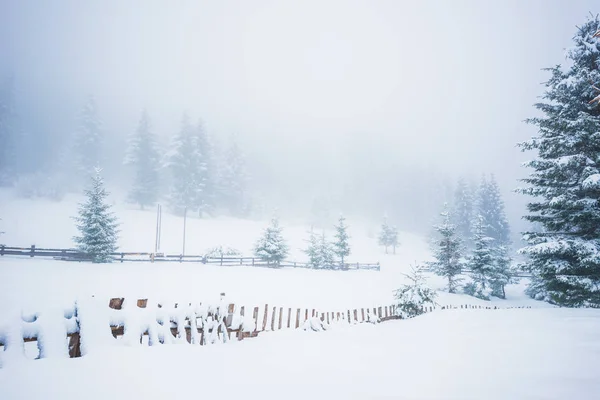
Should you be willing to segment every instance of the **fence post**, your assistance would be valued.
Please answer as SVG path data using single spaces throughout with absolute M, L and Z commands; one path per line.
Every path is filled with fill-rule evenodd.
M 349 309 L 347 312 L 348 319 L 347 317 L 349 323 L 351 323 L 351 312 Z
M 4 245 L 0 245 L 0 256 L 4 256 L 5 248 L 5 246 Z
M 357 323 L 358 321 L 358 310 L 356 309 L 353 310 L 354 319 Z
M 287 327 L 288 329 L 291 328 L 291 313 L 292 309 L 290 308 L 288 308 L 288 312 Z
M 252 266 L 256 265 L 255 264 L 255 260 L 256 259 L 252 258 Z
M 180 263 L 182 263 L 183 258 L 183 254 L 181 254 L 180 253 L 179 258 Z
M 240 265 L 244 264 L 243 263 L 243 259 L 244 258 L 240 257 Z
M 31 245 L 31 252 L 30 257 L 34 257 L 35 251 L 35 246 L 36 248 L 35 244 L 33 245 Z
M 282 319 L 283 311 L 283 307 L 280 307 L 279 313 L 278 328 L 280 331 L 282 328 Z
M 260 307 L 256 306 L 253 311 L 253 318 L 255 322 L 255 333 L 258 329 L 258 316 L 259 308 Z
M 221 267 L 223 264 L 223 254 L 221 253 L 220 262 Z
M 365 321 L 365 313 L 364 308 L 361 308 L 362 323 L 363 322 Z
M 306 309 L 305 312 L 305 321 L 308 320 L 308 309 Z
M 268 317 L 268 304 L 266 304 L 265 307 L 264 316 L 263 320 L 262 331 L 264 331 L 266 330 L 266 326 Z
M 124 258 L 124 254 L 125 253 L 121 252 L 120 257 L 120 262 L 123 263 Z
M 295 325 L 296 329 L 299 328 L 299 323 L 301 310 L 299 307 L 297 310 L 296 323 Z
M 273 308 L 271 320 L 271 331 L 274 331 L 275 329 L 275 321 L 276 311 L 276 307 L 274 306 Z

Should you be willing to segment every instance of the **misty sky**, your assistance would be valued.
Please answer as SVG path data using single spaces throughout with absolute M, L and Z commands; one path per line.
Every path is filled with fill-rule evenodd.
M 317 157 L 334 170 L 348 142 L 364 146 L 356 161 L 438 169 L 453 175 L 494 172 L 507 196 L 524 172 L 519 166 L 527 157 L 514 146 L 536 132 L 521 122 L 536 113 L 531 106 L 543 90 L 541 83 L 549 76 L 540 69 L 562 62 L 576 25 L 584 22 L 588 12 L 599 12 L 598 1 L 294 1 L 52 1 L 0 1 L 0 74 L 16 73 L 21 99 L 37 110 L 37 124 L 58 129 L 74 116 L 88 94 L 95 94 L 106 130 L 124 137 L 136 127 L 142 107 L 148 108 L 157 133 L 170 136 L 178 129 L 183 110 L 195 118 L 202 117 L 210 133 L 225 138 L 235 132 L 251 154 L 260 154 L 264 169 L 280 168 L 287 173 L 273 178 L 283 180 L 300 172 Z

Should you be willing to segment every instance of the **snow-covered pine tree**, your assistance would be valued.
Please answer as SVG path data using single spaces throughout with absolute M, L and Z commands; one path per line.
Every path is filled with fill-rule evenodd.
M 378 238 L 378 243 L 380 246 L 384 246 L 385 250 L 385 253 L 388 254 L 388 249 L 391 243 L 392 239 L 392 229 L 388 223 L 386 218 L 384 218 Z
M 196 136 L 196 143 L 201 160 L 201 165 L 198 171 L 199 176 L 198 181 L 203 182 L 203 187 L 198 205 L 200 213 L 213 213 L 216 203 L 216 185 L 215 162 L 211 140 L 201 120 L 199 120 L 195 128 Z
M 510 229 L 508 221 L 506 217 L 504 203 L 502 199 L 498 185 L 493 174 L 486 180 L 483 176 L 477 194 L 477 211 L 483 218 L 486 236 L 491 237 L 496 245 L 508 246 L 510 243 Z
M 397 308 L 403 318 L 411 318 L 424 313 L 424 307 L 428 306 L 436 306 L 435 299 L 437 295 L 435 291 L 426 286 L 425 278 L 423 276 L 422 267 L 411 267 L 411 272 L 405 275 L 409 282 L 393 292 L 397 301 Z
M 95 100 L 93 96 L 89 96 L 84 105 L 79 117 L 79 125 L 74 135 L 72 146 L 73 161 L 76 169 L 78 171 L 81 178 L 85 178 L 93 174 L 96 167 L 102 164 L 102 154 L 103 138 L 100 124 L 97 113 L 97 108 Z
M 351 252 L 349 241 L 350 237 L 347 232 L 347 226 L 345 223 L 346 218 L 342 215 L 339 216 L 338 223 L 335 227 L 336 232 L 335 235 L 335 240 L 333 244 L 335 253 L 340 260 L 342 267 L 344 266 L 345 257 L 349 256 Z
M 233 216 L 245 216 L 248 212 L 247 186 L 248 176 L 245 164 L 245 159 L 235 139 L 231 138 L 231 143 L 225 155 L 225 160 L 221 174 L 221 181 L 219 185 L 221 196 L 221 203 L 226 207 Z
M 463 178 L 460 178 L 457 183 L 451 215 L 451 220 L 456 228 L 456 233 L 460 238 L 463 244 L 470 248 L 471 246 L 472 230 L 471 229 L 473 218 L 473 199 L 472 192 L 469 186 Z
M 151 131 L 150 121 L 146 110 L 143 110 L 142 115 L 137 130 L 130 136 L 126 156 L 124 163 L 131 166 L 135 169 L 135 174 L 134 181 L 129 194 L 130 201 L 139 205 L 142 210 L 146 206 L 152 205 L 158 200 L 159 194 L 159 156 L 157 144 L 155 136 Z
M 15 104 L 14 83 L 14 78 L 10 77 L 1 83 L 0 90 L 0 186 L 9 185 L 14 179 L 14 165 L 16 157 L 16 145 L 17 141 L 16 120 Z
M 503 244 L 499 246 L 495 246 L 492 250 L 493 258 L 493 271 L 490 279 L 491 295 L 502 299 L 506 298 L 505 286 L 510 283 L 515 283 L 517 282 L 514 277 L 515 273 L 512 267 L 512 260 L 509 254 L 509 248 Z
M 433 227 L 438 235 L 434 243 L 436 248 L 433 249 L 435 260 L 427 263 L 428 267 L 437 275 L 444 277 L 448 280 L 448 284 L 447 288 L 450 293 L 455 293 L 458 285 L 460 281 L 459 276 L 462 268 L 461 259 L 462 258 L 460 238 L 456 234 L 456 227 L 451 223 L 449 210 L 447 205 L 444 205 L 444 210 L 441 214 L 442 219 L 442 223 Z
M 100 169 L 96 168 L 95 173 L 92 177 L 91 186 L 84 191 L 87 200 L 79 205 L 79 215 L 75 218 L 80 235 L 74 238 L 79 250 L 91 257 L 92 261 L 96 263 L 104 263 L 112 261 L 111 253 L 117 251 L 118 225 L 117 219 L 111 211 L 111 206 L 105 201 L 108 194 L 104 187 L 104 183 L 102 178 Z
M 473 281 L 466 285 L 464 289 L 465 293 L 477 297 L 481 299 L 488 300 L 492 290 L 490 282 L 494 275 L 495 270 L 492 244 L 493 239 L 485 235 L 485 231 L 484 218 L 480 215 L 476 215 L 475 222 L 473 228 L 474 232 L 473 241 L 473 247 L 472 254 L 466 265 L 470 270 Z
M 284 260 L 288 253 L 289 248 L 285 240 L 282 235 L 282 229 L 277 218 L 272 218 L 270 226 L 265 229 L 261 238 L 256 242 L 254 255 L 271 264 L 279 265 L 282 260 Z
M 529 119 L 529 123 L 538 127 L 538 135 L 518 145 L 525 151 L 531 150 L 536 152 L 537 158 L 525 164 L 533 170 L 524 181 L 528 186 L 518 191 L 532 197 L 525 220 L 541 225 L 543 230 L 524 232 L 524 239 L 529 243 L 521 252 L 529 257 L 524 267 L 535 275 L 528 293 L 533 296 L 563 306 L 600 306 L 600 209 L 600 105 L 590 102 L 596 95 L 593 86 L 600 85 L 600 42 L 592 36 L 600 27 L 600 20 L 596 16 L 589 18 L 577 31 L 574 38 L 574 46 L 567 52 L 568 64 L 564 67 L 559 65 L 549 69 L 551 76 L 547 82 L 542 102 L 535 105 L 544 115 Z
M 308 245 L 304 252 L 309 258 L 309 263 L 312 268 L 318 268 L 322 265 L 320 256 L 319 245 L 319 240 L 317 236 L 311 228 L 310 235 L 308 241 Z
M 205 169 L 205 164 L 202 159 L 199 149 L 196 132 L 190 123 L 188 115 L 184 114 L 180 131 L 172 140 L 171 148 L 167 156 L 166 166 L 171 172 L 171 186 L 169 199 L 171 208 L 176 214 L 182 215 L 186 209 L 193 212 L 200 211 L 200 207 L 205 183 L 201 172 Z
M 335 250 L 332 244 L 328 241 L 324 232 L 323 232 L 320 238 L 319 245 L 319 257 L 321 265 L 321 268 L 332 269 L 335 264 L 335 254 L 336 256 Z

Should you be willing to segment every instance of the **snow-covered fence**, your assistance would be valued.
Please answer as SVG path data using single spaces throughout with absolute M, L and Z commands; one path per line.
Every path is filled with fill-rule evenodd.
M 4 347 L 4 352 L 0 351 L 0 365 L 29 358 L 68 357 L 72 358 L 79 357 L 107 346 L 124 345 L 128 346 L 170 344 L 177 343 L 195 345 L 208 345 L 254 337 L 263 332 L 287 329 L 299 329 L 319 331 L 328 329 L 336 324 L 378 323 L 403 318 L 396 305 L 325 312 L 316 309 L 269 306 L 241 307 L 222 301 L 215 304 L 189 303 L 160 303 L 142 299 L 130 301 L 124 298 L 113 298 L 107 302 L 92 297 L 77 302 L 65 309 L 55 308 L 33 313 L 16 313 L 0 321 L 0 347 Z M 452 309 L 499 309 L 503 307 L 465 304 L 461 305 L 431 306 L 422 308 L 423 313 Z M 512 308 L 531 308 L 527 307 L 507 307 Z
M 353 324 L 367 322 L 375 322 L 397 319 L 395 306 L 388 306 L 329 312 L 324 312 L 314 309 L 269 306 L 241 307 L 222 301 L 218 304 L 166 303 L 151 302 L 147 299 L 129 300 L 122 298 L 112 298 L 107 303 L 93 297 L 75 303 L 66 309 L 53 309 L 29 314 L 17 313 L 0 321 L 0 346 L 5 348 L 0 354 L 0 365 L 16 360 L 28 358 L 69 357 L 79 357 L 103 346 L 126 345 L 154 345 L 176 343 L 203 345 L 228 342 L 257 336 L 261 332 L 300 328 L 304 329 L 323 330 L 336 323 Z
M 238 265 L 277 268 L 289 267 L 300 268 L 312 268 L 311 264 L 304 262 L 289 261 L 285 260 L 277 264 L 267 262 L 259 258 L 251 257 L 222 256 L 218 257 L 208 257 L 204 255 L 191 255 L 139 252 L 135 253 L 129 252 L 118 252 L 111 254 L 115 261 L 120 262 L 172 262 L 187 263 L 191 262 L 224 266 L 234 266 Z M 64 249 L 38 248 L 34 245 L 27 247 L 11 247 L 4 245 L 0 245 L 0 256 L 48 257 L 61 260 L 70 261 L 90 261 L 91 257 L 75 249 Z M 342 265 L 334 265 L 335 268 L 343 270 L 371 270 L 380 271 L 380 263 L 356 263 L 345 263 Z

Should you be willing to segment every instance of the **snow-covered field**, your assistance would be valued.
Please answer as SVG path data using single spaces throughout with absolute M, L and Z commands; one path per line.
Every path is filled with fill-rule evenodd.
M 280 270 L 248 267 L 224 267 L 212 265 L 170 263 L 165 264 L 133 263 L 98 265 L 25 258 L 0 257 L 0 313 L 7 308 L 19 308 L 34 309 L 41 304 L 69 305 L 80 296 L 143 298 L 170 301 L 211 301 L 218 298 L 220 293 L 225 292 L 229 301 L 248 306 L 268 304 L 284 307 L 312 307 L 327 311 L 346 310 L 350 308 L 389 305 L 393 300 L 393 290 L 401 284 L 411 264 L 419 263 L 429 258 L 429 248 L 422 237 L 406 233 L 399 234 L 401 244 L 395 255 L 386 255 L 374 238 L 369 237 L 368 231 L 377 227 L 366 227 L 349 219 L 352 251 L 349 261 L 372 262 L 381 261 L 381 271 L 321 271 L 285 268 Z M 70 197 L 59 203 L 42 200 L 25 200 L 16 198 L 11 191 L 0 191 L 0 202 L 2 206 L 2 226 L 6 233 L 1 239 L 8 245 L 27 246 L 35 243 L 38 247 L 73 247 L 72 237 L 76 232 L 71 216 L 76 213 L 77 197 Z M 189 218 L 187 226 L 187 252 L 200 254 L 209 247 L 220 245 L 238 248 L 246 255 L 252 255 L 252 247 L 267 222 L 226 218 L 205 219 Z M 156 217 L 154 211 L 141 211 L 116 202 L 115 210 L 122 222 L 120 245 L 124 251 L 153 251 Z M 163 218 L 162 251 L 180 252 L 182 219 L 164 212 Z M 292 259 L 306 260 L 302 250 L 306 245 L 308 226 L 284 222 L 284 233 L 290 245 Z M 495 300 L 500 306 L 543 304 L 529 300 L 522 295 L 523 284 L 508 287 L 508 301 Z M 468 296 L 440 293 L 439 304 L 482 304 L 486 303 Z M 443 288 L 444 281 L 432 275 L 428 281 L 433 288 Z
M 205 398 L 369 399 L 374 398 L 415 399 L 545 399 L 595 399 L 600 391 L 600 370 L 596 367 L 600 354 L 600 310 L 524 309 L 520 310 L 462 310 L 440 311 L 409 320 L 341 327 L 325 332 L 286 331 L 264 334 L 255 339 L 218 346 L 167 345 L 151 347 L 114 347 L 77 359 L 53 359 L 33 361 L 0 370 L 0 396 L 3 400 L 22 399 L 139 399 L 200 397 Z

